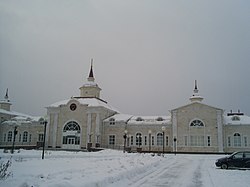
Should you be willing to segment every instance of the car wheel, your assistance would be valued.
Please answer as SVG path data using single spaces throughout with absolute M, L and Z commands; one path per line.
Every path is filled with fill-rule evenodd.
M 228 169 L 228 165 L 224 163 L 221 165 L 222 170 L 223 169 Z

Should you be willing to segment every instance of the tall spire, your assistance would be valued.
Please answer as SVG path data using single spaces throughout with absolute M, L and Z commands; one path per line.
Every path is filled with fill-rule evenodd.
M 91 66 L 89 74 L 88 81 L 94 82 L 94 78 L 93 69 L 93 59 L 91 59 Z
M 199 92 L 197 84 L 197 80 L 195 80 L 195 84 L 193 92 L 193 94 L 190 98 L 190 101 L 193 102 L 197 101 L 200 102 L 203 100 L 203 97 L 199 95 Z
M 6 101 L 9 101 L 8 91 L 8 87 L 6 91 L 5 97 L 4 97 Z

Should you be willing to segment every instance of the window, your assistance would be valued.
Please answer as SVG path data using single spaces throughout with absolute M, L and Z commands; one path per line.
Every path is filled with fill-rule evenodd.
M 115 145 L 115 135 L 110 135 L 109 138 L 109 145 Z
M 244 146 L 247 147 L 247 137 L 244 137 Z
M 110 126 L 111 125 L 115 125 L 115 119 L 113 118 L 112 117 L 109 121 Z
M 243 154 L 245 154 L 245 158 L 248 158 L 249 160 L 250 156 L 250 153 L 246 152 Z
M 238 116 L 234 116 L 230 119 L 233 121 L 240 121 L 240 117 Z
M 158 133 L 157 136 L 157 146 L 162 146 L 163 144 L 163 134 L 162 133 Z
M 9 130 L 8 135 L 7 141 L 10 142 L 12 141 L 12 131 L 10 131 Z
M 4 138 L 3 141 L 6 142 L 6 134 L 4 134 Z
M 166 136 L 166 146 L 169 146 L 169 138 L 170 137 Z
M 161 117 L 159 117 L 155 120 L 159 121 L 163 121 L 163 118 Z
M 140 145 L 138 146 L 142 145 L 142 134 L 141 133 L 137 133 L 136 136 L 136 145 Z
M 39 142 L 43 142 L 44 140 L 44 134 L 39 134 L 38 139 Z
M 23 134 L 23 142 L 27 142 L 28 140 L 28 132 L 26 130 Z
M 187 146 L 188 146 L 188 136 L 184 136 L 184 145 Z
M 76 132 L 80 133 L 80 127 L 75 121 L 71 121 L 69 122 L 65 125 L 65 126 L 63 130 L 64 132 L 69 131 L 78 131 Z
M 154 136 L 152 136 L 152 144 L 150 145 L 154 146 Z
M 211 146 L 211 137 L 209 136 L 207 136 L 207 146 Z
M 133 145 L 133 140 L 134 142 L 133 136 L 131 136 L 131 145 Z
M 30 134 L 29 134 L 29 141 L 30 143 L 32 139 L 32 135 Z
M 229 135 L 228 139 L 227 143 L 228 141 L 228 147 L 231 147 L 231 137 Z
M 190 142 L 191 146 L 204 146 L 204 136 L 190 136 Z
M 144 145 L 147 145 L 147 136 L 145 136 L 144 139 Z
M 137 117 L 136 121 L 142 121 L 144 120 L 140 117 Z
M 241 137 L 239 133 L 235 133 L 234 136 L 234 146 L 237 147 L 241 147 Z
M 190 125 L 190 126 L 197 127 L 203 127 L 204 125 L 202 121 L 198 120 L 193 120 Z

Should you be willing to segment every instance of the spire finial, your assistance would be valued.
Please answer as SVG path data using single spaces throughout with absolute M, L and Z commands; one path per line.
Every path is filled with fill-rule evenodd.
M 195 80 L 195 84 L 194 93 L 198 93 L 197 82 L 197 80 Z
M 5 97 L 4 97 L 6 101 L 9 101 L 8 91 L 8 87 L 6 91 Z
M 88 79 L 90 81 L 94 81 L 93 67 L 93 57 L 91 60 L 91 66 Z

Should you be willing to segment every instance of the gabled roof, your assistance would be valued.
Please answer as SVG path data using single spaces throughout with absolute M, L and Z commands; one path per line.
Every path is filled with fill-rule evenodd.
M 205 106 L 216 109 L 217 110 L 222 110 L 222 109 L 212 106 L 205 104 L 201 102 L 195 101 L 196 102 L 192 102 L 186 105 L 170 110 L 173 111 L 186 107 L 196 104 L 204 105 Z
M 98 98 L 91 98 L 77 97 L 73 97 L 73 98 L 57 102 L 53 104 L 52 104 L 46 108 L 52 108 L 59 107 L 65 105 L 67 105 L 70 101 L 74 101 L 74 100 L 78 102 L 83 105 L 86 105 L 90 107 L 103 107 L 113 111 L 118 112 L 118 110 L 112 106 L 110 105 L 106 102 L 105 101 Z

